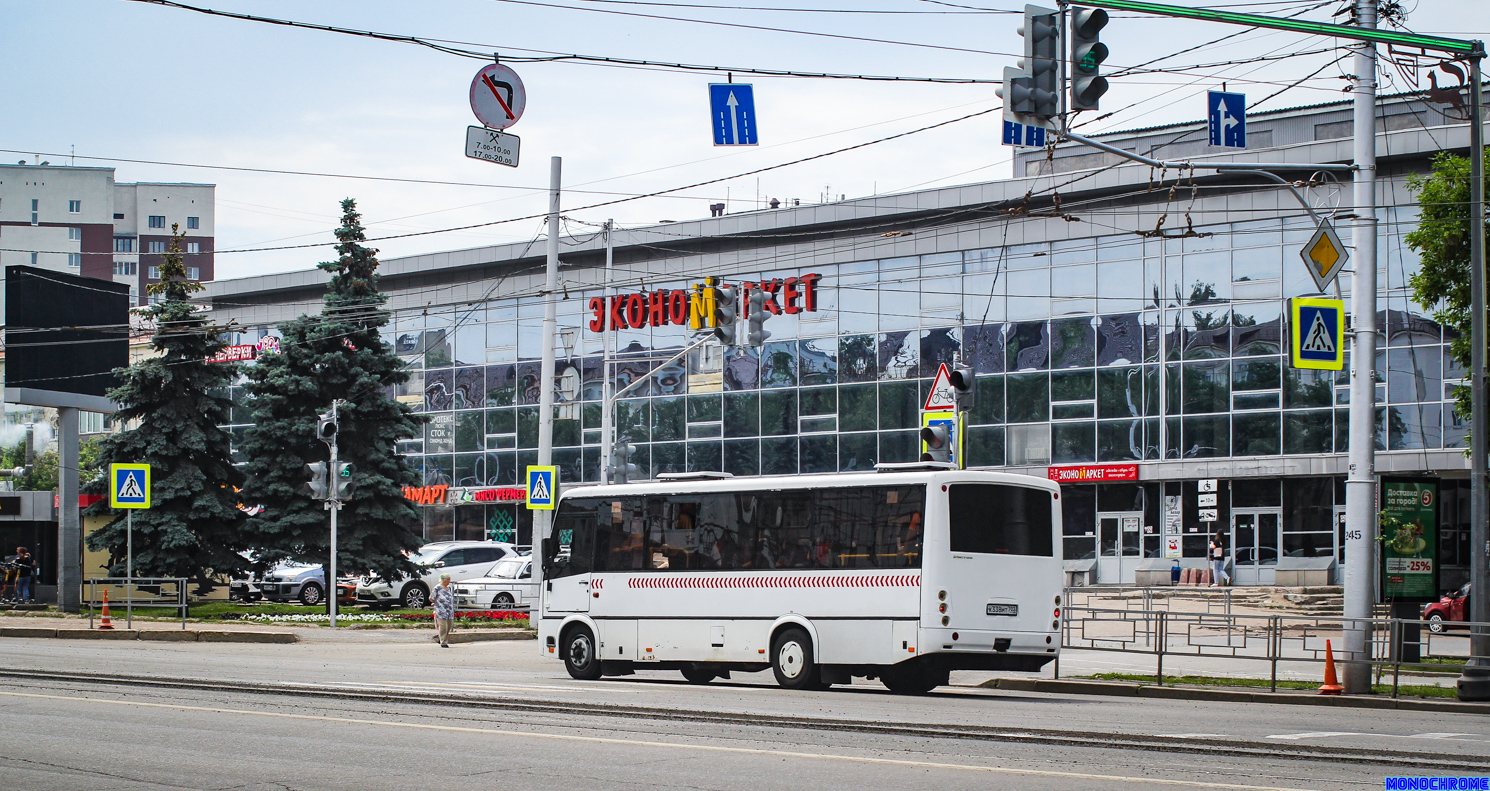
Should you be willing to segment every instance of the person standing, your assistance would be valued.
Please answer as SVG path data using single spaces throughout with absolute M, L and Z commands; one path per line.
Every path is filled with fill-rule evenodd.
M 1213 537 L 1209 546 L 1209 552 L 1212 568 L 1212 577 L 1211 588 L 1220 585 L 1230 585 L 1231 579 L 1225 568 L 1226 563 L 1224 546 L 1221 533 L 1217 532 Z
M 14 561 L 18 568 L 17 585 L 17 601 L 21 603 L 31 603 L 33 599 L 32 586 L 36 568 L 35 560 L 25 546 L 17 547 L 17 555 Z
M 437 629 L 437 636 L 442 648 L 449 648 L 448 637 L 453 626 L 455 602 L 453 592 L 450 586 L 451 576 L 443 573 L 440 577 L 440 583 L 435 589 L 431 597 Z

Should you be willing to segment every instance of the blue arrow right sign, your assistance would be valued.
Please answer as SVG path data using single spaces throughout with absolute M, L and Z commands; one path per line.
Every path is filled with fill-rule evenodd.
M 1221 147 L 1246 148 L 1245 94 L 1214 91 L 1209 91 L 1208 96 L 1208 111 L 1209 145 Z
M 714 145 L 719 146 L 748 145 L 758 145 L 752 84 L 723 84 L 710 84 L 711 109 Z

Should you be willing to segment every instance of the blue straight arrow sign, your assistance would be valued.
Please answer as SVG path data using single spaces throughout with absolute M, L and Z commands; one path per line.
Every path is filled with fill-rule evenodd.
M 1209 145 L 1219 147 L 1246 148 L 1246 103 L 1244 94 L 1215 91 L 1209 91 L 1208 96 L 1208 119 Z
M 714 145 L 719 146 L 744 145 L 758 145 L 752 84 L 709 84 Z

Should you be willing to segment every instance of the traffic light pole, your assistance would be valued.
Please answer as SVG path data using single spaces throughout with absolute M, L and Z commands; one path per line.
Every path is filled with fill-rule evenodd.
M 330 561 L 326 586 L 329 597 L 329 624 L 331 628 L 336 628 L 337 606 L 337 593 L 336 584 L 337 576 L 338 516 L 341 505 L 340 494 L 337 489 L 338 473 L 338 440 L 334 438 L 330 445 L 330 459 L 328 469 L 328 486 L 330 497 L 327 501 L 327 507 L 330 512 Z M 333 400 L 332 413 L 334 420 L 340 400 Z
M 601 418 L 601 461 L 600 479 L 603 484 L 608 484 L 612 481 L 609 466 L 614 443 L 612 437 L 614 424 L 611 408 L 611 392 L 614 387 L 610 365 L 612 357 L 611 352 L 611 335 L 615 328 L 604 326 L 602 330 L 603 353 L 602 360 L 602 400 L 605 406 Z M 604 225 L 605 255 L 605 276 L 604 303 L 607 308 L 603 313 L 609 323 L 609 308 L 614 298 L 612 279 L 613 267 L 613 242 L 614 220 L 609 218 Z
M 537 466 L 552 465 L 555 377 L 555 337 L 557 333 L 557 309 L 562 161 L 560 156 L 551 157 L 549 203 L 547 219 L 546 274 L 543 295 L 544 306 L 541 343 L 539 427 Z M 543 544 L 550 534 L 554 510 L 535 509 L 531 511 L 533 521 L 531 535 L 532 555 L 539 560 L 533 564 L 532 578 L 540 594 L 536 617 L 541 620 L 544 582 L 543 565 L 546 561 Z M 556 492 L 560 484 L 559 475 L 554 475 L 553 484 Z M 530 626 L 536 629 L 539 624 L 533 622 L 533 614 L 530 610 Z
M 1490 462 L 1490 406 L 1487 402 L 1486 361 L 1487 347 L 1486 323 L 1485 216 L 1481 58 L 1470 59 L 1470 246 L 1472 331 L 1471 430 L 1471 572 L 1470 621 L 1490 622 L 1490 493 L 1487 466 Z M 1460 700 L 1490 700 L 1490 635 L 1483 627 L 1475 627 L 1471 633 L 1469 658 L 1457 683 L 1457 693 Z

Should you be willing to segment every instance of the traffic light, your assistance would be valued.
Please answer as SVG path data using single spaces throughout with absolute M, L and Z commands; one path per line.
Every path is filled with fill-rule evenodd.
M 736 344 L 738 309 L 738 296 L 736 286 L 722 285 L 716 288 L 714 307 L 714 325 L 713 332 L 723 345 L 731 346 Z
M 1109 50 L 1099 39 L 1100 32 L 1108 24 L 1109 16 L 1105 9 L 1075 9 L 1071 18 L 1070 49 L 1071 77 L 1071 110 L 1099 110 L 1099 98 L 1108 91 L 1108 81 L 1099 74 L 1100 65 L 1108 58 Z
M 1030 108 L 1025 112 L 1047 121 L 1058 114 L 1060 83 L 1060 37 L 1057 11 L 1033 5 L 1026 5 L 1024 11 L 1024 23 L 1018 31 L 1024 38 L 1024 58 L 1019 61 L 1019 67 L 1029 79 L 1027 96 L 1023 97 L 1018 80 L 1007 98 L 1013 105 Z
M 306 465 L 306 470 L 309 476 L 308 486 L 313 499 L 322 500 L 329 499 L 328 462 L 316 462 Z
M 921 457 L 921 461 L 951 462 L 951 438 L 952 425 L 945 423 L 937 423 L 922 427 L 920 434 L 925 450 Z
M 629 442 L 622 441 L 615 446 L 612 451 L 612 462 L 609 468 L 611 483 L 620 484 L 628 483 L 632 477 L 640 476 L 639 468 L 632 461 L 637 451 L 637 447 Z
M 949 381 L 954 391 L 958 411 L 969 411 L 976 403 L 976 382 L 974 372 L 970 367 L 958 365 L 949 372 Z
M 751 289 L 747 304 L 747 326 L 746 343 L 751 347 L 760 348 L 771 335 L 770 331 L 765 330 L 763 326 L 770 314 L 765 307 L 766 297 L 765 292 L 759 289 Z
M 355 466 L 349 462 L 339 462 L 337 466 L 335 477 L 331 481 L 331 499 L 342 500 L 348 500 L 355 483 L 353 476 Z
M 337 417 L 334 410 L 319 416 L 316 432 L 317 438 L 329 445 L 335 443 L 339 427 Z

